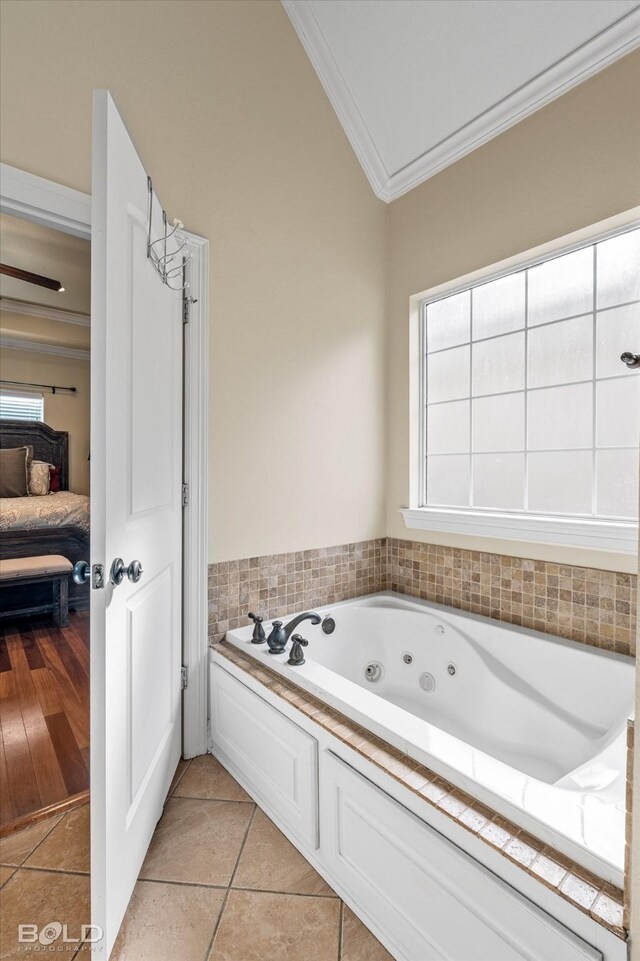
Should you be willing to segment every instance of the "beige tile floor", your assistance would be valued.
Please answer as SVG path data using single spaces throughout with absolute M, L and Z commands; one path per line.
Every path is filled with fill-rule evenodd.
M 393 961 L 389 954 L 215 759 L 207 755 L 179 765 L 165 809 L 151 844 L 113 952 L 113 961 Z M 2 961 L 25 961 L 30 955 L 17 944 L 17 924 L 26 922 L 42 925 L 54 919 L 67 923 L 69 937 L 78 937 L 79 924 L 89 922 L 88 805 L 31 827 L 0 842 L 0 905 L 1 909 L 0 954 Z M 91 957 L 87 944 L 54 955 L 66 959 Z

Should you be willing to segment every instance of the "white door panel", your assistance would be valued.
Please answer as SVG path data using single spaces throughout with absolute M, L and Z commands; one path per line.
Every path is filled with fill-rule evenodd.
M 92 201 L 92 563 L 105 564 L 105 590 L 92 590 L 91 625 L 91 673 L 92 917 L 104 929 L 104 958 L 110 953 L 181 752 L 181 665 L 182 515 L 182 336 L 181 295 L 165 285 L 147 257 L 148 177 L 110 95 L 100 90 L 94 96 L 94 155 Z M 118 586 L 109 584 L 109 570 L 116 557 L 141 561 L 143 572 L 140 581 L 132 584 L 126 576 Z M 160 206 L 154 207 L 154 232 L 161 229 Z
M 140 792 L 153 768 L 156 755 L 170 733 L 175 722 L 173 696 L 174 683 L 173 672 L 175 661 L 174 639 L 167 645 L 158 646 L 157 639 L 163 636 L 164 625 L 172 622 L 172 568 L 166 568 L 132 595 L 127 602 L 128 681 L 129 701 L 127 713 L 130 722 L 128 740 L 130 757 L 129 778 L 130 785 L 129 800 L 130 807 L 136 806 Z

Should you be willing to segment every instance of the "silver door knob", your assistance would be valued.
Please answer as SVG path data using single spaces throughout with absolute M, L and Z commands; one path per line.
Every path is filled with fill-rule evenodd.
M 89 563 L 83 560 L 79 560 L 74 566 L 72 572 L 72 579 L 76 584 L 81 585 L 89 581 L 91 573 L 91 569 Z
M 111 565 L 110 580 L 112 585 L 117 586 L 121 583 L 125 576 L 133 583 L 137 583 L 140 579 L 143 572 L 142 566 L 140 560 L 134 560 L 127 566 L 121 558 L 116 558 Z
M 640 354 L 634 354 L 630 352 L 624 352 L 621 356 L 621 360 L 627 367 L 631 369 L 635 369 L 640 368 Z

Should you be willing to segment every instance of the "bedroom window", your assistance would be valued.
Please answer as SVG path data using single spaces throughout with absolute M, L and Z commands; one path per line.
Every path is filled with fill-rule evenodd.
M 0 390 L 0 419 L 5 420 L 37 421 L 44 422 L 44 399 L 42 394 L 24 392 Z
M 640 229 L 636 228 L 494 277 L 438 299 L 426 299 L 421 306 L 422 427 L 421 511 L 429 516 L 416 526 L 537 540 L 559 541 L 620 549 L 622 540 L 634 542 L 638 511 L 638 444 L 640 436 L 640 375 L 619 361 L 623 351 L 640 349 Z

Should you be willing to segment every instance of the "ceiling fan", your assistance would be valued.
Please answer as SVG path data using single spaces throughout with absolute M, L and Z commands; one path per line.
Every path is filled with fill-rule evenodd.
M 15 267 L 4 264 L 0 264 L 0 273 L 26 282 L 32 284 L 47 288 L 57 292 L 64 292 L 65 288 L 62 285 L 60 281 L 53 279 L 28 271 Z

